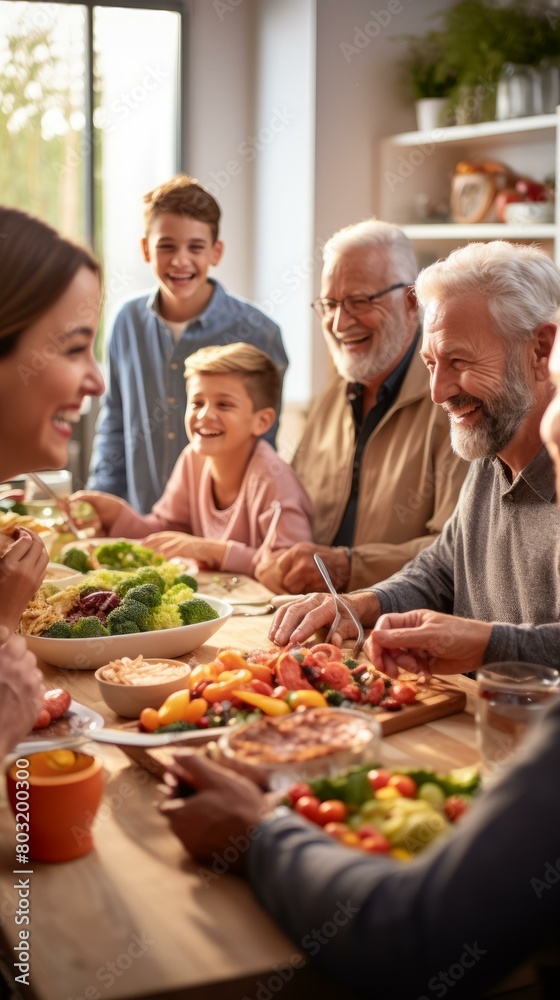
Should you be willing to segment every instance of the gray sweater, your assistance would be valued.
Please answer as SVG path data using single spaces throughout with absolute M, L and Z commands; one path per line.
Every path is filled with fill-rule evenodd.
M 560 511 L 555 504 L 555 477 L 551 461 L 544 446 L 534 460 L 510 484 L 500 459 L 483 459 L 473 462 L 462 490 L 457 508 L 434 543 L 383 584 L 372 587 L 379 599 L 383 613 L 425 608 L 494 623 L 484 661 L 523 660 L 559 666 L 560 660 Z

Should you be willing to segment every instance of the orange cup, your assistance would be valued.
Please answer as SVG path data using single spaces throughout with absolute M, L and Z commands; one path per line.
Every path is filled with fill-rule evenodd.
M 27 842 L 30 858 L 37 861 L 56 862 L 72 860 L 85 854 L 93 848 L 91 828 L 103 794 L 104 780 L 100 760 L 87 754 L 66 750 L 57 750 L 33 754 L 20 758 L 9 767 L 7 774 L 7 787 L 9 802 L 16 818 L 16 850 L 24 850 Z M 30 838 L 26 842 L 26 831 Z

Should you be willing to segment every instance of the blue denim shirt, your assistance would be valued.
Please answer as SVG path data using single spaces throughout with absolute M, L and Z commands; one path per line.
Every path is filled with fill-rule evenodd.
M 228 293 L 217 281 L 212 281 L 214 292 L 204 312 L 189 322 L 179 341 L 175 342 L 170 329 L 154 308 L 158 292 L 136 298 L 125 304 L 115 319 L 108 349 L 107 388 L 94 445 L 88 488 L 105 491 L 124 498 L 139 512 L 148 513 L 161 495 L 177 459 L 188 441 L 184 425 L 186 399 L 184 364 L 187 357 L 202 347 L 245 341 L 267 352 L 284 374 L 288 362 L 279 327 L 252 304 Z M 277 421 L 266 438 L 274 445 Z

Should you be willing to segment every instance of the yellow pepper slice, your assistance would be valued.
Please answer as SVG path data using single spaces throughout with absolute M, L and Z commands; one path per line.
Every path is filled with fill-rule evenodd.
M 256 693 L 251 691 L 237 690 L 232 692 L 234 696 L 252 706 L 260 709 L 265 714 L 271 716 L 278 716 L 290 713 L 291 710 L 287 702 L 280 699 L 269 696 Z
M 210 683 L 204 690 L 204 698 L 211 703 L 230 698 L 234 693 L 234 689 L 249 683 L 252 679 L 252 673 L 247 669 L 242 669 L 231 671 L 222 671 L 215 683 Z
M 293 710 L 300 706 L 311 707 L 327 707 L 328 703 L 322 693 L 316 690 L 304 689 L 290 691 L 286 699 L 289 706 Z
M 174 692 L 169 696 L 158 711 L 160 726 L 168 725 L 176 722 L 183 721 L 183 715 L 190 701 L 190 691 L 186 689 Z

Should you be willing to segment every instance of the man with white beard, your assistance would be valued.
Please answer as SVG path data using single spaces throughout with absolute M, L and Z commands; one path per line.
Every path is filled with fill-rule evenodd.
M 387 578 L 433 541 L 453 511 L 468 467 L 452 452 L 446 415 L 430 399 L 428 375 L 418 355 L 420 335 L 417 303 L 413 288 L 417 267 L 412 245 L 400 228 L 374 219 L 338 231 L 325 245 L 320 295 L 312 305 L 320 317 L 325 341 L 338 374 L 313 405 L 293 464 L 314 505 L 313 543 L 300 543 L 258 566 L 256 576 L 277 592 L 303 593 L 326 589 L 312 557 L 316 551 L 321 555 L 338 590 L 357 588 Z
M 539 424 L 554 392 L 547 365 L 556 329 L 555 317 L 560 304 L 560 271 L 545 252 L 535 247 L 499 241 L 465 246 L 421 273 L 416 286 L 419 300 L 425 311 L 422 357 L 429 371 L 432 397 L 449 415 L 453 447 L 472 464 L 457 507 L 438 539 L 389 580 L 346 598 L 365 626 L 377 625 L 365 648 L 376 666 L 394 673 L 406 650 L 406 666 L 411 667 L 410 650 L 421 666 L 438 673 L 471 671 L 487 661 L 520 660 L 557 665 L 560 637 L 560 514 L 555 502 L 555 471 L 539 436 Z M 273 622 L 271 636 L 280 646 L 291 640 L 302 642 L 334 617 L 332 600 L 317 594 L 281 610 Z M 353 626 L 343 619 L 340 635 L 351 636 Z

